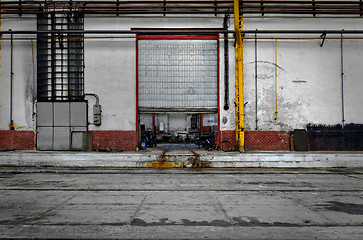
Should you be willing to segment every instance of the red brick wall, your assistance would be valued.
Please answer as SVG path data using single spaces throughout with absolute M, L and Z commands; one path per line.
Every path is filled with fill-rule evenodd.
M 136 131 L 92 131 L 92 150 L 96 150 L 102 148 L 113 148 L 126 151 L 132 151 L 136 150 L 137 144 L 136 146 L 137 136 L 138 136 Z
M 275 131 L 246 131 L 245 134 L 245 149 L 248 150 L 290 150 L 290 134 L 289 132 Z
M 228 130 L 226 131 L 220 131 L 220 139 L 221 141 L 226 140 L 228 140 L 232 145 L 234 149 L 236 145 L 236 134 L 234 130 Z
M 268 131 L 245 131 L 245 150 L 269 150 L 273 151 L 284 150 L 290 150 L 290 132 Z M 236 145 L 235 137 L 236 137 L 234 129 L 227 131 L 221 131 L 220 133 L 221 137 L 220 141 L 227 140 L 232 143 L 232 147 Z
M 35 133 L 32 131 L 19 131 L 1 130 L 0 133 L 0 147 L 2 148 L 16 150 L 34 150 L 36 146 Z
M 245 131 L 245 150 L 290 150 L 289 141 L 290 136 L 289 132 L 267 131 Z M 100 148 L 114 148 L 126 151 L 133 151 L 136 149 L 137 133 L 136 131 L 92 131 L 92 149 L 96 150 Z M 15 131 L 5 130 L 0 132 L 0 147 L 5 149 L 28 150 L 33 150 L 36 146 L 36 139 L 34 131 Z M 235 131 L 229 129 L 229 131 L 220 131 L 220 141 L 229 140 L 235 147 Z

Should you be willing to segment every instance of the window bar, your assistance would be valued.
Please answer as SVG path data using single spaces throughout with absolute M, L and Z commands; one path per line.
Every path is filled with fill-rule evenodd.
M 51 77 L 51 100 L 54 101 L 56 100 L 56 90 L 55 86 L 56 82 L 56 66 L 55 68 L 56 62 L 56 46 L 55 35 L 53 32 L 51 35 L 51 70 L 52 68 Z M 53 25 L 55 24 L 55 14 L 49 14 L 51 19 L 51 26 L 50 26 L 52 30 L 56 30 L 55 27 L 57 25 Z

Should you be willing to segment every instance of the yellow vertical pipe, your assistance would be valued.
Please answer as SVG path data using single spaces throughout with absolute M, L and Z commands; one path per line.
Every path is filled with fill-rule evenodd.
M 234 25 L 236 37 L 235 58 L 235 85 L 236 121 L 236 143 L 237 147 L 240 152 L 244 152 L 244 106 L 243 83 L 243 41 L 241 31 L 243 28 L 243 17 L 240 13 L 239 4 L 239 0 L 234 0 Z
M 277 65 L 278 67 L 277 62 L 277 57 L 278 59 L 277 52 L 277 39 L 275 39 L 275 120 L 277 120 L 278 110 L 277 111 L 278 106 L 277 99 L 277 69 L 278 71 Z
M 2 35 L 0 35 L 0 70 L 1 68 L 1 45 Z M 2 25 L 1 21 L 2 15 L 0 11 L 0 32 L 1 30 L 1 25 Z M 0 80 L 1 78 L 1 71 L 0 73 Z M 0 0 L 0 4 L 1 2 L 1 0 Z

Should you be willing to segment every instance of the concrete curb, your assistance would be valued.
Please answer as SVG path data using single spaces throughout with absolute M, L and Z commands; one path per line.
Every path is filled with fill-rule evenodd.
M 290 152 L 236 153 L 238 152 L 227 153 L 213 152 L 200 153 L 200 161 L 206 163 L 209 167 L 226 168 L 238 168 L 255 167 L 278 168 L 334 168 L 338 167 L 355 168 L 363 168 L 363 152 L 344 152 L 340 153 L 332 152 L 306 152 L 302 153 Z M 160 157 L 160 153 L 156 152 L 134 152 L 112 153 L 86 152 L 48 152 L 26 151 L 9 151 L 5 152 L 0 152 L 0 166 L 3 167 L 107 167 L 130 168 L 139 168 L 150 167 L 152 162 L 159 161 Z M 188 160 L 191 155 L 173 155 L 171 161 L 176 162 L 185 162 L 182 166 L 187 167 L 192 166 Z

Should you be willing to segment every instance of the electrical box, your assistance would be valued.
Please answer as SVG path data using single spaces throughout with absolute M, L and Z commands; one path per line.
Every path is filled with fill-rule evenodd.
M 101 105 L 97 104 L 99 105 L 93 105 L 93 121 L 94 125 L 101 125 L 101 114 L 102 110 L 101 109 Z

